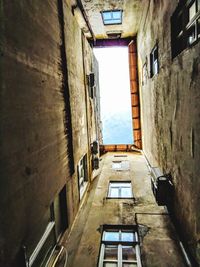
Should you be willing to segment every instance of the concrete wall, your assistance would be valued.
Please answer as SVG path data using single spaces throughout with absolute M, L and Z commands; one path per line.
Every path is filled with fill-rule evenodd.
M 0 101 L 0 160 L 0 175 L 1 179 L 0 192 L 1 211 L 0 220 L 0 266 L 22 266 L 20 251 L 23 245 L 30 245 L 35 242 L 37 243 L 45 229 L 47 222 L 45 216 L 49 211 L 49 207 L 55 196 L 67 182 L 67 198 L 69 222 L 70 226 L 74 220 L 79 204 L 76 166 L 81 157 L 88 151 L 88 136 L 87 138 L 84 74 L 82 56 L 82 39 L 81 32 L 71 12 L 71 8 L 64 0 L 63 13 L 60 5 L 61 1 L 27 1 L 23 0 L 6 1 L 2 0 L 0 6 L 0 18 L 1 22 L 0 31 L 0 84 L 1 88 Z M 70 167 L 69 163 L 74 155 L 75 174 L 70 176 Z M 73 155 L 69 150 L 70 140 L 74 148 Z M 92 58 L 91 49 L 87 57 Z M 72 129 L 70 129 L 70 119 L 72 123 Z M 71 141 L 70 134 L 74 135 Z M 62 31 L 64 27 L 64 35 Z
M 138 57 L 142 112 L 143 147 L 148 159 L 153 167 L 159 167 L 165 173 L 171 172 L 175 188 L 174 213 L 184 238 L 194 258 L 200 263 L 200 214 L 199 210 L 200 200 L 199 195 L 200 181 L 199 177 L 200 173 L 198 168 L 200 156 L 199 150 L 200 136 L 200 126 L 199 122 L 200 112 L 199 106 L 200 94 L 199 88 L 200 80 L 199 72 L 200 68 L 200 61 L 199 57 L 200 47 L 200 42 L 192 47 L 187 49 L 172 60 L 171 53 L 171 26 L 170 19 L 179 1 L 159 1 L 149 1 L 149 7 L 146 3 L 145 11 L 141 20 L 140 30 L 138 36 Z M 148 77 L 150 73 L 150 53 L 157 41 L 159 49 L 159 74 L 151 78 Z

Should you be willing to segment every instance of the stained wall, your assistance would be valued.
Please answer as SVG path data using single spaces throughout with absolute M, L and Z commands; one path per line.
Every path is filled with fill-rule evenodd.
M 152 167 L 159 167 L 163 173 L 171 173 L 175 190 L 172 210 L 179 229 L 185 242 L 194 258 L 200 263 L 200 214 L 199 210 L 200 200 L 199 195 L 200 181 L 199 177 L 200 173 L 198 168 L 200 156 L 199 149 L 200 124 L 199 123 L 200 111 L 199 107 L 200 93 L 199 89 L 200 79 L 199 73 L 200 69 L 200 58 L 199 60 L 200 47 L 199 43 L 185 50 L 172 60 L 171 45 L 171 17 L 179 1 L 149 1 L 149 5 L 146 9 L 141 20 L 140 30 L 138 34 L 138 58 L 140 87 L 143 140 L 143 149 Z M 159 62 L 159 73 L 150 79 L 150 53 L 156 43 L 158 44 Z
M 50 205 L 62 188 L 66 185 L 67 191 L 68 230 L 70 229 L 80 204 L 78 187 L 77 164 L 81 157 L 86 153 L 90 154 L 88 138 L 86 110 L 85 77 L 82 55 L 82 46 L 83 38 L 87 49 L 86 60 L 92 61 L 93 54 L 76 21 L 72 14 L 70 5 L 65 1 L 20 1 L 1 1 L 0 14 L 1 23 L 0 30 L 0 84 L 1 88 L 0 101 L 0 199 L 1 205 L 0 226 L 0 266 L 23 266 L 22 246 L 37 245 L 45 229 Z M 94 116 L 95 108 L 93 113 L 89 112 L 89 116 Z

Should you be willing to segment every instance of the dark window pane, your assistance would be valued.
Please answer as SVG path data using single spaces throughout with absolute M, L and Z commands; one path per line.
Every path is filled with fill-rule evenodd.
M 191 44 L 196 40 L 196 30 L 195 23 L 189 28 L 188 33 L 188 43 Z
M 106 244 L 105 249 L 104 260 L 117 260 L 118 256 L 118 250 L 117 246 L 107 245 Z
M 174 26 L 175 35 L 178 36 L 182 30 L 183 24 L 183 13 L 180 13 L 177 18 L 176 20 L 176 24 L 175 22 L 174 24 L 175 28 Z
M 200 38 L 200 17 L 197 22 L 197 26 L 198 28 L 197 27 L 198 34 L 198 38 Z
M 134 247 L 130 246 L 123 246 L 122 249 L 122 258 L 123 260 L 136 261 L 136 252 Z

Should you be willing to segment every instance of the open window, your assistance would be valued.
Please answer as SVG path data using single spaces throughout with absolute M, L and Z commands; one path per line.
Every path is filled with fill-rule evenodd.
M 99 262 L 98 267 L 141 267 L 141 261 L 140 254 L 139 241 L 136 227 L 132 226 L 104 226 L 102 238 L 100 251 Z

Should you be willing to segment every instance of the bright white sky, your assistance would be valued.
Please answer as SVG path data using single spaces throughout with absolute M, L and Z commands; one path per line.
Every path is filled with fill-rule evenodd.
M 112 138 L 112 144 L 128 144 L 133 143 L 132 136 L 132 128 L 131 109 L 130 86 L 129 72 L 128 59 L 128 47 L 115 47 L 113 48 L 98 48 L 94 49 L 94 53 L 99 63 L 100 97 L 101 95 L 101 117 L 103 124 L 103 138 L 104 144 L 110 144 Z M 116 135 L 117 131 L 119 133 L 117 137 Z

